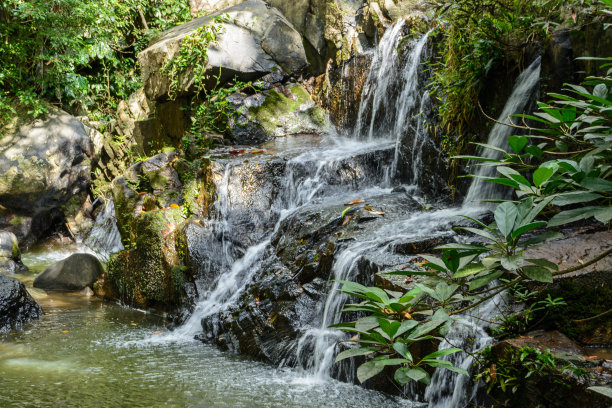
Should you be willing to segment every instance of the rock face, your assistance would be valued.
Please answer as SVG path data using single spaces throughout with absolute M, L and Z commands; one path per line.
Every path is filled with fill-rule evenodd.
M 0 228 L 13 232 L 17 237 L 21 245 L 26 247 L 31 244 L 42 234 L 56 223 L 61 222 L 64 216 L 62 206 L 74 197 L 87 190 L 90 184 L 90 162 L 93 152 L 93 145 L 86 129 L 76 118 L 57 108 L 49 106 L 49 116 L 44 120 L 40 119 L 29 121 L 18 115 L 5 129 L 0 138 L 0 206 L 5 207 L 0 213 Z
M 207 55 L 206 74 L 210 76 L 209 90 L 218 82 L 212 77 L 220 75 L 221 84 L 236 77 L 244 81 L 252 80 L 274 71 L 282 71 L 289 74 L 297 73 L 308 65 L 306 55 L 300 35 L 278 10 L 271 8 L 262 1 L 250 0 L 205 17 L 201 17 L 166 31 L 147 48 L 138 55 L 145 92 L 148 98 L 154 100 L 162 98 L 168 93 L 170 82 L 168 76 L 161 72 L 162 68 L 177 54 L 184 39 L 193 34 L 200 28 L 213 22 L 212 18 L 223 18 L 217 22 L 222 28 L 215 41 L 208 46 Z M 192 71 L 181 76 L 180 91 L 185 92 L 192 90 L 194 77 Z
M 93 146 L 88 134 L 82 124 L 74 117 L 58 109 L 52 108 L 46 120 L 38 120 L 5 133 L 0 139 L 0 204 L 7 208 L 21 211 L 28 214 L 38 214 L 58 207 L 67 201 L 74 195 L 84 190 L 89 186 L 90 160 L 93 150 Z
M 65 259 L 54 264 L 47 268 L 35 278 L 33 286 L 40 289 L 62 291 L 76 291 L 92 286 L 95 281 L 103 275 L 104 269 L 99 260 L 92 254 L 78 253 L 72 255 Z
M 42 315 L 42 309 L 28 293 L 23 283 L 13 278 L 0 274 L 0 333 L 6 333 L 13 329 L 21 329 L 26 323 L 38 318 Z
M 186 236 L 189 227 L 185 219 L 192 215 L 206 215 L 213 199 L 214 190 L 209 162 L 196 160 L 190 163 L 179 157 L 175 151 L 160 154 L 130 167 L 124 174 L 113 181 L 112 188 L 117 224 L 125 250 L 112 256 L 108 265 L 108 277 L 94 288 L 97 293 L 111 299 L 119 299 L 127 304 L 142 308 L 152 307 L 172 311 L 191 306 L 197 297 L 191 270 L 187 261 Z
M 13 233 L 6 231 L 0 231 L 0 273 L 11 274 L 23 271 L 28 269 L 20 260 L 21 254 L 17 238 Z

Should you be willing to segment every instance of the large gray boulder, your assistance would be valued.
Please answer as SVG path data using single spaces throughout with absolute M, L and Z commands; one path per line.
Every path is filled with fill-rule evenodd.
M 12 126 L 7 126 L 0 136 L 0 205 L 13 212 L 34 215 L 58 208 L 76 194 L 87 189 L 90 182 L 90 160 L 93 150 L 92 143 L 83 125 L 74 117 L 59 109 L 49 106 L 49 113 L 46 119 L 37 119 L 21 126 L 17 126 L 18 118 Z
M 47 290 L 68 291 L 73 291 L 80 290 L 92 285 L 104 272 L 103 266 L 97 258 L 91 254 L 77 253 L 50 266 L 35 278 L 33 285 L 34 287 Z
M 17 238 L 13 233 L 6 231 L 0 231 L 0 273 L 13 274 L 27 269 L 20 260 L 21 253 Z
M 25 323 L 38 318 L 42 315 L 42 309 L 34 300 L 27 291 L 23 283 L 16 279 L 0 274 L 0 333 L 6 333 L 13 329 L 21 329 Z
M 274 71 L 282 71 L 288 74 L 295 73 L 305 68 L 308 64 L 301 36 L 284 16 L 276 9 L 259 0 L 250 0 L 219 11 L 208 16 L 198 18 L 164 32 L 147 48 L 138 55 L 145 92 L 148 98 L 153 100 L 163 98 L 168 92 L 170 82 L 167 76 L 160 71 L 177 53 L 184 39 L 201 27 L 211 23 L 214 17 L 223 17 L 222 29 L 216 40 L 208 46 L 206 72 L 211 77 L 209 88 L 215 87 L 216 81 L 213 77 L 220 74 L 222 84 L 236 77 L 244 81 L 252 80 Z M 181 76 L 180 91 L 184 93 L 193 89 L 193 74 L 188 72 Z

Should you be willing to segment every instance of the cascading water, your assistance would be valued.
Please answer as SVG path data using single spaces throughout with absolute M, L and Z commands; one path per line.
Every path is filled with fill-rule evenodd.
M 108 259 L 109 254 L 123 250 L 120 233 L 116 225 L 114 202 L 112 200 L 102 203 L 103 207 L 97 216 L 93 227 L 82 243 L 98 254 L 104 260 Z
M 512 135 L 516 128 L 506 125 L 511 123 L 510 115 L 522 113 L 531 99 L 540 79 L 541 58 L 537 57 L 531 64 L 517 79 L 512 92 L 505 105 L 503 110 L 489 135 L 487 144 L 493 147 L 506 150 L 508 147 L 508 137 Z M 489 177 L 495 175 L 495 168 L 490 166 L 480 166 L 477 170 L 475 175 L 476 177 L 471 184 L 464 202 L 469 203 L 484 199 L 489 199 L 498 198 L 504 191 L 496 184 L 483 181 L 480 177 Z M 501 153 L 493 149 L 484 149 L 480 156 L 491 159 L 500 159 Z

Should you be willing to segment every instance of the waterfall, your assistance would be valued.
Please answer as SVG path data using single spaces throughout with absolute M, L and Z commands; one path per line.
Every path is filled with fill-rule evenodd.
M 512 92 L 505 105 L 503 110 L 489 135 L 487 144 L 504 150 L 508 150 L 508 137 L 512 135 L 516 128 L 504 124 L 510 124 L 510 116 L 514 114 L 518 114 L 522 113 L 529 102 L 539 82 L 540 77 L 541 57 L 537 57 L 531 64 L 516 80 Z M 483 165 L 478 167 L 474 178 L 467 193 L 464 203 L 470 203 L 484 199 L 488 199 L 499 198 L 503 191 L 503 187 L 496 184 L 485 181 L 479 177 L 490 177 L 495 175 L 495 167 Z M 492 149 L 483 149 L 481 156 L 490 159 L 497 159 L 501 158 L 501 153 Z
M 94 225 L 82 243 L 101 257 L 103 260 L 107 260 L 110 254 L 116 252 L 123 250 L 120 233 L 116 225 L 114 203 L 112 199 L 104 201 L 103 206 L 96 218 Z

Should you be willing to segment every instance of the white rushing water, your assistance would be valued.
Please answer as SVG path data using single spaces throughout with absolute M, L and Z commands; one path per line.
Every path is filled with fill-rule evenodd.
M 541 58 L 537 57 L 531 64 L 517 79 L 511 94 L 506 103 L 503 110 L 489 135 L 487 144 L 504 150 L 508 150 L 508 137 L 512 135 L 516 130 L 514 127 L 505 125 L 511 123 L 511 115 L 522 113 L 532 98 L 540 79 Z M 477 168 L 474 180 L 472 181 L 464 202 L 469 203 L 475 202 L 479 200 L 499 198 L 500 193 L 503 192 L 499 185 L 482 180 L 477 177 L 490 177 L 495 175 L 495 168 L 490 166 L 481 166 Z M 497 159 L 501 158 L 501 153 L 492 149 L 485 149 L 481 152 L 481 156 L 490 159 Z M 516 123 L 516 117 L 512 123 Z

